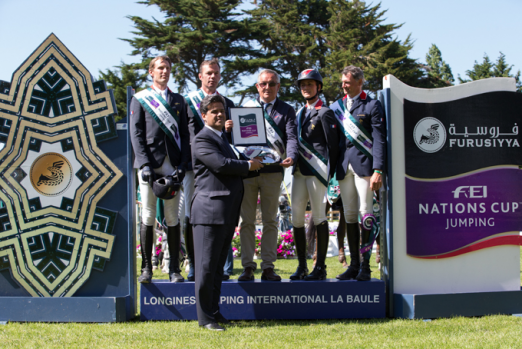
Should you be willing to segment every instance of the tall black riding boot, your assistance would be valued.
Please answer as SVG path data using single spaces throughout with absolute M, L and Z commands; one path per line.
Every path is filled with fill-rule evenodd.
M 180 238 L 180 224 L 172 227 L 169 226 L 167 230 L 167 236 L 169 252 L 171 260 L 169 267 L 169 274 L 171 282 L 183 282 L 184 280 L 180 273 L 179 264 Z
M 364 257 L 360 267 L 359 272 L 356 278 L 357 281 L 367 281 L 371 280 L 370 260 L 371 254 L 371 248 L 370 250 L 367 254 L 366 252 L 363 257 Z M 371 230 L 366 230 L 361 224 L 362 240 L 362 244 L 366 244 L 369 240 L 370 234 L 371 234 Z
M 348 242 L 350 253 L 350 265 L 346 271 L 341 274 L 336 276 L 337 279 L 342 280 L 354 280 L 357 276 L 359 272 L 360 266 L 360 253 L 359 247 L 360 242 L 359 223 L 347 223 L 347 234 Z
M 142 260 L 142 272 L 138 280 L 141 283 L 150 283 L 152 279 L 152 270 L 153 236 L 153 226 L 148 226 L 142 223 L 140 226 L 140 244 Z
M 300 228 L 295 228 L 294 226 L 293 230 L 293 234 L 296 247 L 296 251 L 299 263 L 296 272 L 290 276 L 290 280 L 300 280 L 304 278 L 308 273 L 306 258 L 306 235 L 304 227 Z
M 325 261 L 328 248 L 329 238 L 328 223 L 329 222 L 325 221 L 316 226 L 317 232 L 317 257 L 315 266 L 313 270 L 309 275 L 303 279 L 309 281 L 316 280 L 325 280 L 327 275 Z
M 185 245 L 188 259 L 189 263 L 189 272 L 187 276 L 187 281 L 195 281 L 194 262 L 195 264 L 194 255 L 194 248 L 193 235 L 192 224 L 190 224 L 190 217 L 185 217 L 184 222 L 184 233 Z

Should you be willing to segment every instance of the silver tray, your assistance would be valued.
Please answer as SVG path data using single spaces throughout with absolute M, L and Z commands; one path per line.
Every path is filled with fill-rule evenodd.
M 262 162 L 265 165 L 279 164 L 281 161 L 280 156 L 272 149 L 268 147 L 262 146 L 249 146 L 244 148 L 242 152 L 247 158 L 252 159 L 256 157 L 260 157 L 263 159 Z

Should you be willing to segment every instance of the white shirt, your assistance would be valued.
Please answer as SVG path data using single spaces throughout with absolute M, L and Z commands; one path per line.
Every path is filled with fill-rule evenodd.
M 348 110 L 350 110 L 354 103 L 359 97 L 362 92 L 363 91 L 353 98 L 350 98 L 347 94 L 346 102 L 346 106 Z
M 154 90 L 167 102 L 167 90 L 169 89 L 165 88 L 164 90 L 161 90 L 155 86 L 153 86 Z
M 313 109 L 314 109 L 316 104 L 318 103 L 320 99 L 317 99 L 313 104 L 309 105 L 307 103 L 307 110 L 305 114 L 305 117 L 309 117 L 308 116 Z

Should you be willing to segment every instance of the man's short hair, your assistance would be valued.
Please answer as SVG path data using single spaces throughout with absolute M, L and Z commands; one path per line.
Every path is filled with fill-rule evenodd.
M 258 78 L 258 82 L 260 81 L 260 77 L 265 74 L 274 74 L 276 77 L 276 82 L 279 83 L 280 83 L 280 78 L 279 74 L 275 71 L 270 69 L 264 69 L 259 73 Z
M 172 62 L 170 58 L 166 55 L 160 55 L 162 56 L 158 56 L 152 59 L 149 64 L 149 71 L 154 69 L 155 65 L 156 62 L 162 60 L 160 61 L 165 61 L 170 65 L 168 66 L 172 66 Z
M 200 110 L 202 114 L 206 114 L 210 105 L 210 104 L 218 102 L 222 104 L 225 109 L 225 101 L 223 97 L 222 96 L 215 94 L 217 95 L 208 95 L 204 97 L 200 104 Z
M 355 80 L 359 80 L 363 79 L 364 81 L 364 74 L 362 69 L 361 68 L 351 65 L 346 67 L 345 67 L 342 72 L 343 75 L 348 75 L 349 72 Z
M 214 64 L 215 64 L 220 68 L 219 60 L 215 57 L 209 60 L 205 60 L 200 64 L 199 71 L 200 75 L 202 73 L 204 65 L 205 66 L 210 66 Z

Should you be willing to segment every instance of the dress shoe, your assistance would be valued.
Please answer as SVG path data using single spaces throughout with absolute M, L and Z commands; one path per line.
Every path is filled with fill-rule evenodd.
M 264 269 L 262 272 L 261 280 L 272 281 L 281 281 L 281 277 L 275 273 L 273 268 L 266 268 L 268 269 Z
M 293 274 L 289 277 L 291 281 L 292 280 L 300 280 L 304 279 L 304 277 L 308 275 L 309 271 L 307 267 L 299 266 L 298 266 L 294 274 Z
M 227 319 L 219 312 L 215 314 L 214 313 L 214 317 L 217 322 L 223 324 L 227 325 L 232 323 Z
M 227 274 L 223 274 L 222 277 L 222 281 L 228 281 L 230 278 L 231 277 Z
M 254 274 L 254 269 L 251 267 L 246 267 L 241 275 L 239 276 L 238 281 L 252 281 L 255 279 Z
M 202 326 L 201 327 L 203 328 L 214 331 L 225 331 L 225 328 L 219 325 L 218 323 L 213 322 Z
M 178 272 L 172 272 L 170 275 L 170 282 L 177 283 L 184 282 L 184 279 L 182 275 Z
M 146 270 L 144 271 L 142 271 L 142 273 L 138 279 L 138 282 L 143 283 L 151 283 L 152 279 L 152 273 Z

